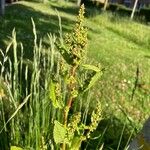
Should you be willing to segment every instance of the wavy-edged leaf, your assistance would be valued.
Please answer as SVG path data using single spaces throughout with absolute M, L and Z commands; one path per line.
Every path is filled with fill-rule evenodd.
M 83 141 L 82 138 L 84 137 L 80 136 L 82 137 L 78 136 L 80 137 L 75 136 L 72 141 L 70 150 L 79 150 L 81 145 L 81 142 Z
M 92 65 L 84 64 L 85 65 L 81 65 L 85 68 L 83 69 L 92 70 L 96 72 L 100 72 L 101 71 L 100 68 Z
M 15 146 L 11 146 L 10 150 L 24 150 L 22 148 Z
M 55 89 L 55 84 L 51 79 L 49 90 L 49 98 L 51 99 L 52 103 L 55 108 L 62 108 L 61 105 L 61 103 L 60 105 L 56 98 L 56 92 L 55 94 L 56 87 Z
M 101 72 L 97 72 L 91 79 L 87 87 L 84 91 L 85 92 L 91 88 L 101 76 L 103 74 Z
M 61 143 L 63 143 L 65 139 L 66 134 L 67 132 L 65 128 L 61 123 L 56 120 L 54 122 L 54 131 L 53 132 L 54 140 L 56 144 Z

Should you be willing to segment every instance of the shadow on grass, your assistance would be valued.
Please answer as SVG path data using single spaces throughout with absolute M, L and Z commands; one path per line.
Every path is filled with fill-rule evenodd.
M 96 16 L 97 15 L 101 14 L 102 10 L 102 6 L 98 6 L 92 2 L 89 2 L 85 4 L 85 17 L 89 18 L 92 17 Z M 61 7 L 63 6 L 58 6 L 58 3 L 57 5 L 55 4 L 51 4 L 51 8 L 56 9 L 60 12 L 69 13 L 67 14 L 77 15 L 79 10 L 79 7 L 77 6 L 75 7 L 74 5 L 73 7 L 69 6 L 65 6 Z
M 85 15 L 87 18 L 91 18 L 96 16 L 102 14 L 102 12 L 103 12 L 101 8 L 93 7 L 88 7 L 90 6 L 86 7 L 85 14 Z
M 58 6 L 58 4 L 56 5 L 53 3 L 51 3 L 51 8 L 55 10 L 55 9 L 59 11 L 59 12 L 63 12 L 68 14 L 77 15 L 78 15 L 79 7 L 78 6 L 74 7 L 68 6 Z
M 6 13 L 4 17 L 0 17 L 0 48 L 2 49 L 6 49 L 7 44 L 11 37 L 12 31 L 15 27 L 17 35 L 17 40 L 18 42 L 22 42 L 24 47 L 24 57 L 27 58 L 32 58 L 33 54 L 32 49 L 33 51 L 33 42 L 34 38 L 33 33 L 33 29 L 31 21 L 31 17 L 33 18 L 36 26 L 37 33 L 39 38 L 44 38 L 47 34 L 48 33 L 52 33 L 58 35 L 59 33 L 59 25 L 58 16 L 56 15 L 51 15 L 45 14 L 39 11 L 37 11 L 33 9 L 30 7 L 25 6 L 21 4 L 16 4 L 6 7 Z M 67 19 L 69 18 L 61 17 L 61 19 L 63 23 L 62 28 L 63 28 L 63 32 L 68 32 L 70 31 L 69 26 L 70 25 L 74 23 L 74 21 Z

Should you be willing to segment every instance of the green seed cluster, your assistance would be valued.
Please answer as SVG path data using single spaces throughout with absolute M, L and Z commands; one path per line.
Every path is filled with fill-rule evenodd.
M 61 76 L 66 77 L 68 73 L 68 64 L 66 64 L 64 59 L 61 59 L 60 66 L 60 72 Z
M 59 83 L 56 83 L 55 90 L 56 94 L 56 98 L 61 99 L 62 97 L 61 91 L 61 87 Z
M 73 60 L 73 64 L 75 65 L 79 65 L 81 60 L 82 58 L 83 60 L 84 54 L 84 48 L 86 47 L 87 43 L 87 29 L 83 26 L 84 18 L 84 5 L 82 5 L 80 11 L 79 10 L 79 15 L 77 19 L 77 22 L 74 29 L 72 34 L 66 34 L 65 41 L 65 42 L 67 45 L 69 49 L 70 54 Z
M 79 112 L 75 114 L 74 114 L 70 120 L 70 124 L 69 122 L 67 129 L 68 129 L 68 134 L 70 135 L 74 135 L 75 131 L 79 130 L 78 129 L 78 124 L 80 123 L 81 119 L 81 113 Z
M 97 128 L 99 123 L 102 118 L 101 114 L 102 114 L 101 104 L 100 101 L 98 101 L 96 109 L 93 111 L 91 118 L 91 123 L 89 127 L 89 131 L 87 135 L 87 138 L 90 138 L 90 134 L 95 130 L 97 129 L 95 128 Z

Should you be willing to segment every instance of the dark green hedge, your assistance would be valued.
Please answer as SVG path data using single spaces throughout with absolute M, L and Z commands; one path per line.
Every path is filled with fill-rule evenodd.
M 107 10 L 114 12 L 117 10 L 118 6 L 117 4 L 110 3 L 107 8 Z
M 107 10 L 112 11 L 110 12 L 114 12 L 122 16 L 130 16 L 132 12 L 132 9 L 131 8 L 127 8 L 126 6 L 119 4 L 110 3 L 107 8 Z M 139 14 L 138 13 L 137 9 L 135 12 L 135 15 Z
M 92 0 L 81 0 L 81 4 L 85 4 L 83 5 L 88 6 L 90 7 L 91 5 L 91 7 L 96 5 L 94 3 Z
M 148 22 L 150 22 L 150 8 L 141 8 L 139 12 L 139 16 L 141 17 L 145 17 L 143 18 Z
M 130 16 L 132 12 L 132 9 L 120 4 L 113 3 L 109 3 L 107 7 L 107 10 L 122 16 Z M 147 22 L 150 22 L 150 8 L 141 8 L 140 10 L 136 10 L 135 12 L 135 16 L 139 17 L 138 16 L 140 17 L 138 18 L 145 18 L 143 19 Z M 105 4 L 99 3 L 99 2 L 95 0 L 96 1 L 88 0 L 81 0 L 81 3 L 83 3 L 87 6 L 102 8 L 103 8 L 103 5 Z

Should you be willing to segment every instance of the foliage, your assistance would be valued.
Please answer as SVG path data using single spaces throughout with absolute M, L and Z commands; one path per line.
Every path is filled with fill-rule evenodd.
M 12 145 L 10 150 L 22 150 L 22 148 L 14 146 L 13 147 Z
M 73 103 L 74 109 L 70 111 L 72 115 L 73 111 L 82 112 L 85 117 L 88 123 L 90 123 L 90 116 L 95 107 L 95 99 L 101 98 L 101 100 L 103 111 L 103 119 L 100 123 L 96 131 L 91 135 L 92 137 L 82 143 L 82 148 L 85 147 L 88 149 L 98 149 L 102 143 L 104 143 L 103 148 L 106 149 L 124 149 L 131 137 L 133 137 L 140 129 L 145 119 L 150 115 L 149 108 L 150 100 L 149 87 L 150 83 L 149 76 L 150 72 L 149 65 L 150 57 L 149 52 L 150 44 L 149 46 L 150 33 L 149 26 L 144 24 L 139 21 L 131 21 L 127 18 L 116 15 L 109 12 L 101 13 L 100 9 L 86 8 L 86 15 L 85 24 L 88 28 L 88 61 L 84 64 L 91 64 L 99 62 L 105 69 L 100 81 L 97 81 L 95 86 L 91 89 L 92 93 L 83 95 L 85 96 L 80 102 L 80 97 L 75 101 Z M 54 45 L 56 38 L 54 35 L 47 36 L 47 32 L 51 32 L 58 36 L 58 18 L 56 15 L 55 8 L 60 12 L 63 33 L 71 33 L 71 29 L 75 23 L 75 15 L 78 9 L 73 3 L 66 2 L 64 3 L 60 0 L 59 3 L 55 2 L 44 4 L 32 2 L 20 1 L 13 5 L 6 7 L 6 16 L 0 18 L 0 43 L 2 51 L 5 55 L 5 46 L 11 43 L 12 37 L 11 32 L 15 26 L 16 30 L 17 38 L 17 43 L 18 63 L 20 60 L 20 40 L 23 44 L 23 57 L 28 59 L 23 59 L 23 72 L 26 70 L 26 76 L 29 75 L 25 80 L 24 72 L 23 75 L 23 88 L 30 85 L 32 71 L 34 70 L 32 61 L 33 55 L 33 39 L 32 26 L 30 18 L 33 17 L 36 25 L 37 39 L 37 45 L 42 37 L 42 54 L 41 58 L 43 63 L 38 67 L 42 69 L 42 78 L 40 75 L 40 83 L 43 83 L 44 76 L 50 77 L 51 75 L 50 71 L 46 76 L 46 70 L 43 64 L 50 64 L 49 61 L 54 62 L 48 70 L 54 70 L 61 73 L 57 66 L 61 66 L 62 61 L 58 55 L 59 53 Z M 49 124 L 50 120 L 48 116 L 54 120 L 58 120 L 62 123 L 64 122 L 59 117 L 63 115 L 62 111 L 58 111 L 51 106 L 52 101 L 49 97 L 50 93 L 50 84 L 51 80 L 49 78 L 48 83 L 40 84 L 42 101 L 40 108 L 44 110 L 43 113 L 38 113 L 44 118 L 42 122 L 41 128 L 46 128 L 45 132 L 41 134 L 40 142 L 42 148 L 48 147 L 49 148 L 53 140 L 47 141 L 45 140 L 53 136 L 50 134 L 46 135 L 47 131 L 53 128 L 53 123 Z M 20 126 L 22 127 L 21 133 L 25 133 L 25 137 L 29 137 L 25 129 L 28 127 L 28 119 L 32 120 L 32 109 L 24 109 L 31 105 L 33 100 L 28 100 L 28 103 L 19 110 L 17 115 L 20 113 L 29 114 L 21 118 L 22 122 Z M 86 69 L 83 64 L 81 68 L 83 77 L 82 78 L 87 80 L 80 88 L 82 92 L 87 86 L 88 80 L 95 72 Z M 6 116 L 6 120 L 16 111 L 12 101 L 8 101 L 6 95 L 4 99 L 5 103 Z M 33 126 L 30 126 L 30 130 L 31 136 L 26 143 L 33 143 L 31 147 L 35 146 L 35 134 L 35 130 Z M 0 143 L 5 144 L 11 140 L 7 137 L 10 130 L 3 130 L 3 136 L 0 136 Z M 26 96 L 25 92 L 29 90 L 21 90 L 24 97 L 19 95 L 19 99 L 16 99 L 18 107 Z M 7 94 L 7 84 L 12 82 L 3 82 L 6 83 L 2 86 L 6 89 L 1 91 L 2 95 Z M 13 60 L 12 45 L 7 54 L 8 58 Z M 5 72 L 9 71 L 8 64 L 8 60 L 5 64 Z M 60 93 L 59 84 L 56 84 L 57 91 L 56 95 Z M 22 142 L 18 144 L 11 144 L 17 146 L 28 145 Z M 64 85 L 63 92 L 63 100 L 64 100 L 66 88 Z M 139 70 L 139 76 L 136 75 L 137 70 Z M 3 58 L 1 54 L 0 59 L 2 62 Z M 6 78 L 0 81 L 7 81 Z M 84 77 L 84 72 L 88 72 Z M 66 83 L 68 79 L 63 79 Z M 24 139 L 24 134 L 22 134 L 22 139 Z M 49 105 L 51 110 L 49 113 Z M 84 108 L 87 110 L 84 113 Z M 50 50 L 55 49 L 53 52 Z M 47 96 L 47 102 L 45 99 Z M 0 124 L 3 128 L 3 124 Z M 125 129 L 123 129 L 125 123 Z M 52 131 L 48 133 L 53 133 Z M 122 133 L 122 138 L 120 139 Z
M 82 141 L 86 140 L 86 136 L 90 136 L 90 132 L 93 132 L 96 128 L 101 118 L 101 112 L 99 111 L 95 113 L 92 114 L 91 123 L 90 127 L 85 125 L 81 122 L 81 115 L 79 111 L 77 114 L 72 114 L 72 118 L 70 123 L 69 121 L 68 123 L 70 110 L 72 109 L 72 103 L 77 100 L 77 99 L 80 95 L 80 99 L 82 99 L 81 94 L 82 96 L 82 93 L 79 87 L 82 86 L 82 88 L 83 93 L 89 90 L 99 78 L 101 75 L 100 71 L 101 72 L 100 68 L 88 65 L 84 65 L 87 69 L 91 69 L 92 70 L 94 74 L 89 78 L 89 82 L 87 83 L 86 87 L 83 86 L 84 81 L 81 80 L 78 76 L 79 68 L 81 68 L 81 65 L 84 61 L 86 57 L 86 54 L 84 50 L 86 46 L 87 42 L 87 32 L 83 25 L 84 17 L 84 7 L 82 4 L 77 21 L 77 22 L 73 31 L 71 34 L 67 34 L 64 42 L 62 42 L 60 46 L 57 43 L 57 47 L 68 66 L 66 70 L 66 68 L 61 69 L 66 71 L 62 73 L 65 79 L 66 77 L 67 79 L 67 90 L 66 105 L 63 109 L 64 114 L 63 123 L 62 125 L 56 122 L 55 126 L 54 127 L 54 138 L 56 143 L 63 143 L 63 145 L 62 149 L 79 149 Z M 58 139 L 58 134 L 57 134 L 61 129 L 61 127 L 64 132 L 62 137 Z M 84 135 L 84 130 L 89 130 L 88 135 Z M 98 105 L 98 110 L 100 110 L 100 105 Z M 67 67 L 63 64 L 62 65 L 61 63 L 62 67 Z M 62 128 L 64 123 L 64 129 Z M 84 90 L 83 87 L 85 88 Z M 94 119 L 92 118 L 95 117 Z M 95 122 L 96 124 L 93 123 Z
M 2 108 L 3 117 L 0 118 L 4 125 L 1 127 L 0 134 L 8 130 L 11 134 L 6 136 L 10 137 L 9 145 L 17 145 L 26 149 L 48 149 L 52 148 L 73 149 L 75 150 L 80 148 L 82 141 L 89 139 L 91 134 L 97 127 L 101 118 L 101 106 L 98 100 L 97 105 L 91 116 L 91 120 L 89 125 L 82 121 L 85 117 L 79 109 L 77 111 L 73 110 L 75 101 L 85 99 L 84 95 L 88 93 L 90 89 L 101 76 L 101 68 L 90 65 L 82 65 L 85 61 L 86 57 L 85 48 L 87 44 L 87 30 L 84 26 L 84 6 L 81 6 L 75 27 L 71 34 L 67 34 L 64 41 L 63 40 L 61 34 L 59 39 L 48 33 L 49 43 L 50 48 L 46 49 L 42 44 L 42 39 L 38 40 L 38 37 L 34 21 L 31 18 L 33 29 L 34 38 L 33 55 L 33 60 L 27 60 L 23 58 L 23 47 L 22 43 L 17 43 L 15 28 L 12 33 L 12 39 L 5 52 L 1 51 L 2 58 L 1 63 L 1 79 L 4 80 L 4 84 L 1 84 L 0 89 L 1 98 L 0 100 Z M 7 107 L 5 98 L 10 106 L 10 114 L 7 113 Z M 9 58 L 8 53 L 12 51 L 13 55 L 13 58 Z M 22 149 L 15 146 L 11 146 L 11 149 Z M 88 77 L 88 70 L 92 74 Z M 87 132 L 85 135 L 85 129 Z M 3 142 L 5 144 L 9 144 L 4 142 Z

